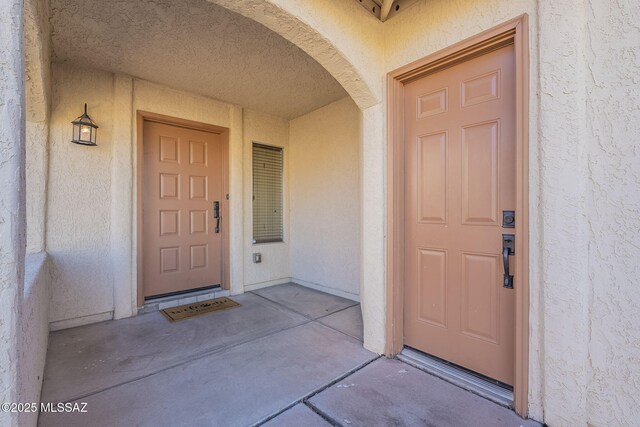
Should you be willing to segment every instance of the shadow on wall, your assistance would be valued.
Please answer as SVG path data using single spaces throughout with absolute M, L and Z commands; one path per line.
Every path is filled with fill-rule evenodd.
M 18 402 L 39 402 L 42 385 L 49 333 L 49 290 L 51 279 L 47 254 L 43 252 L 27 255 L 25 264 L 24 299 L 22 309 L 20 346 L 19 355 L 20 361 L 18 377 L 19 379 Z M 26 412 L 19 415 L 19 426 L 35 426 L 37 422 L 37 413 L 30 413 Z
M 112 266 L 110 262 L 111 253 L 107 249 L 99 250 L 83 251 L 55 251 L 49 252 L 51 277 L 51 291 L 50 320 L 52 324 L 52 329 L 56 329 L 55 322 L 76 320 L 80 323 L 67 325 L 63 327 L 78 326 L 91 321 L 84 322 L 80 319 L 86 316 L 94 316 L 106 313 L 111 317 L 113 310 L 113 286 L 100 286 L 112 283 Z

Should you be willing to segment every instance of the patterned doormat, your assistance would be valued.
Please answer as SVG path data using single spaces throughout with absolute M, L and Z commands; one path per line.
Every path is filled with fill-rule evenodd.
M 160 310 L 165 317 L 172 322 L 211 312 L 224 310 L 241 306 L 240 304 L 226 297 L 222 297 L 213 299 Z

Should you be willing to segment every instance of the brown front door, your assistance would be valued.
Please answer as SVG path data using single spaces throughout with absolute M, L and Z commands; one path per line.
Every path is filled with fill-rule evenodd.
M 222 281 L 223 251 L 222 226 L 218 227 L 218 220 L 215 216 L 214 203 L 220 203 L 219 216 L 223 214 L 224 192 L 225 150 L 220 135 L 173 125 L 144 121 L 142 207 L 143 247 L 142 251 L 143 269 L 143 293 L 145 297 L 177 292 L 214 285 L 220 285 Z
M 404 92 L 405 112 L 405 263 L 404 340 L 405 344 L 508 384 L 513 384 L 514 368 L 514 290 L 503 287 L 502 234 L 515 234 L 515 228 L 502 228 L 502 211 L 515 210 L 516 200 L 514 47 L 508 46 L 406 84 Z M 511 272 L 515 267 L 515 256 L 510 256 Z

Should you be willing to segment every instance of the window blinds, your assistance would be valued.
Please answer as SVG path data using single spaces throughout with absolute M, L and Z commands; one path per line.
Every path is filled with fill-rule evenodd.
M 253 148 L 253 243 L 283 242 L 283 149 L 254 143 Z

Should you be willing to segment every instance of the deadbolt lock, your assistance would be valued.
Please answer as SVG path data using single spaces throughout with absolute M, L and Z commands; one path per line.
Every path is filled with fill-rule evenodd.
M 515 228 L 515 211 L 511 210 L 504 210 L 502 213 L 502 227 L 505 228 Z

